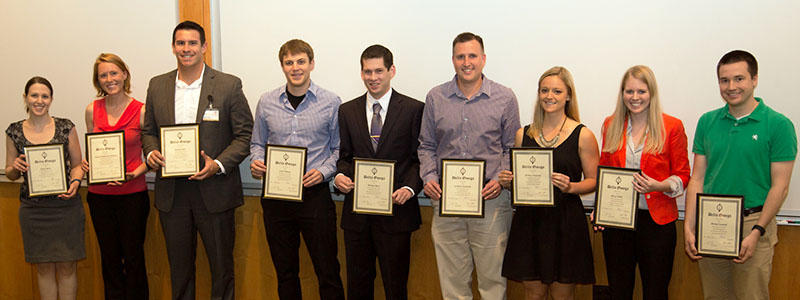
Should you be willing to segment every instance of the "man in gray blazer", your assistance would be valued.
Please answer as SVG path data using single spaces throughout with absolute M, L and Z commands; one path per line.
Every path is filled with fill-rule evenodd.
M 159 127 L 166 125 L 199 123 L 200 171 L 187 178 L 162 178 L 157 171 L 155 186 L 155 202 L 165 238 L 171 272 L 172 299 L 195 299 L 195 257 L 198 231 L 203 240 L 208 257 L 212 278 L 211 299 L 234 299 L 233 249 L 234 245 L 234 209 L 243 204 L 242 186 L 238 166 L 248 154 L 253 123 L 253 119 L 239 78 L 210 68 L 203 63 L 203 55 L 207 47 L 203 28 L 195 22 L 186 21 L 177 25 L 173 32 L 172 48 L 178 63 L 177 69 L 151 79 L 147 93 L 145 118 L 142 135 L 142 143 L 148 166 L 155 170 L 161 169 L 170 158 L 162 155 L 160 147 Z

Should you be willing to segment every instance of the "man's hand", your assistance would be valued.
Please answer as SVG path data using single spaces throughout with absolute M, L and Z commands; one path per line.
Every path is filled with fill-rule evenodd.
M 205 154 L 204 150 L 201 150 L 201 157 L 205 163 L 204 168 L 187 179 L 192 180 L 203 180 L 215 175 L 219 170 L 219 165 L 211 158 Z
M 503 170 L 498 173 L 498 177 L 500 184 L 504 187 L 508 189 L 510 189 L 511 183 L 513 179 L 513 173 L 507 170 Z
M 164 166 L 165 162 L 165 159 L 159 150 L 153 150 L 147 159 L 147 163 L 150 168 L 155 171 L 159 169 Z
M 266 167 L 263 161 L 261 160 L 254 160 L 251 162 L 250 169 L 251 173 L 254 178 L 259 179 L 265 175 L 266 171 Z
M 311 169 L 311 170 L 304 174 L 303 179 L 302 177 L 303 182 L 303 186 L 307 188 L 315 185 L 321 183 L 323 179 L 323 174 L 322 176 L 321 172 L 316 169 Z
M 442 192 L 440 185 L 436 182 L 432 180 L 426 183 L 424 187 L 424 193 L 432 200 L 437 201 L 440 199 Z
M 751 258 L 755 253 L 758 240 L 761 236 L 759 231 L 755 230 L 752 230 L 749 235 L 742 240 L 741 244 L 741 248 L 739 253 L 738 258 L 732 260 L 736 263 L 742 264 Z
M 688 257 L 693 261 L 697 260 L 702 259 L 702 256 L 699 256 L 695 244 L 695 235 L 693 231 L 689 229 L 685 229 L 684 235 L 685 239 L 685 251 Z
M 334 186 L 339 190 L 344 193 L 349 193 L 354 187 L 354 183 L 350 178 L 343 174 L 337 174 L 335 177 L 334 182 Z
M 484 187 L 481 192 L 482 196 L 485 200 L 490 200 L 495 198 L 499 196 L 502 190 L 502 188 L 500 184 L 497 180 L 490 180 Z
M 409 199 L 413 196 L 411 192 L 407 189 L 402 187 L 398 189 L 392 194 L 392 199 L 395 204 L 402 205 Z

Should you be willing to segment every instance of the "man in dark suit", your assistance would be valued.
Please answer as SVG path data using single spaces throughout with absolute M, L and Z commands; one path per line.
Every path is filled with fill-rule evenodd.
M 340 136 L 340 158 L 337 164 L 337 174 L 334 181 L 335 187 L 346 194 L 342 215 L 341 227 L 344 231 L 346 251 L 347 287 L 348 299 L 373 299 L 373 283 L 376 273 L 376 256 L 379 261 L 386 299 L 407 299 L 407 285 L 409 269 L 411 233 L 420 227 L 421 221 L 418 200 L 415 194 L 423 187 L 419 175 L 419 160 L 417 156 L 418 140 L 424 104 L 391 89 L 390 82 L 395 74 L 392 53 L 382 45 L 372 45 L 361 54 L 361 76 L 369 92 L 340 106 L 339 114 Z M 353 179 L 354 169 L 353 158 L 369 158 L 395 161 L 393 204 L 393 216 L 386 216 L 353 213 Z
M 143 150 L 147 157 L 147 163 L 154 170 L 161 169 L 170 158 L 161 154 L 159 128 L 165 125 L 199 123 L 200 171 L 187 178 L 162 178 L 158 171 L 155 183 L 155 202 L 165 238 L 171 272 L 172 299 L 195 299 L 195 257 L 198 231 L 203 240 L 208 257 L 212 278 L 211 299 L 234 299 L 233 249 L 234 245 L 234 209 L 243 204 L 242 186 L 238 166 L 248 154 L 253 122 L 252 116 L 239 78 L 215 70 L 203 64 L 203 55 L 207 47 L 203 28 L 195 22 L 186 21 L 177 25 L 173 32 L 172 48 L 178 63 L 178 69 L 151 79 L 147 93 L 145 118 L 142 135 Z

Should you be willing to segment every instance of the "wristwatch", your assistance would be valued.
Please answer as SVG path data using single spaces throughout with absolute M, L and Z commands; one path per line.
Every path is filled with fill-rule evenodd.
M 760 236 L 763 236 L 766 232 L 765 228 L 757 224 L 752 227 L 751 231 L 754 230 L 758 230 L 760 232 Z

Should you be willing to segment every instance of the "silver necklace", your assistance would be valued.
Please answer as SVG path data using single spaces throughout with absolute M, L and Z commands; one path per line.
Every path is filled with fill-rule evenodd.
M 562 131 L 567 119 L 566 116 L 565 116 L 560 128 L 557 133 L 555 137 L 551 140 L 547 140 L 544 136 L 543 134 L 543 130 L 540 130 L 539 134 L 539 138 L 542 143 L 542 146 L 549 148 L 551 148 L 555 145 L 556 145 L 559 140 L 561 131 Z

